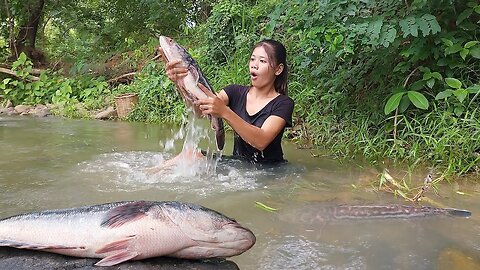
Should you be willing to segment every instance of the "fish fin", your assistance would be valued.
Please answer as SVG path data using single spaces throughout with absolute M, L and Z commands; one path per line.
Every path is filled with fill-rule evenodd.
M 141 201 L 136 202 L 130 202 L 114 208 L 110 210 L 106 213 L 104 218 L 101 223 L 101 227 L 106 227 L 113 228 L 121 226 L 126 223 L 140 219 L 146 216 L 146 213 L 152 205 L 152 202 Z
M 39 250 L 43 250 L 50 249 L 54 250 L 59 249 L 84 249 L 86 248 L 81 246 L 77 247 L 60 245 L 45 245 L 34 243 L 26 243 L 9 240 L 0 240 L 0 246 L 12 247 L 15 248 L 22 249 Z
M 116 241 L 109 243 L 104 246 L 100 248 L 95 251 L 96 254 L 100 254 L 114 251 L 125 250 L 129 247 L 129 242 L 136 237 L 133 234 L 132 236 L 128 236 L 127 238 Z
M 106 257 L 99 261 L 94 265 L 99 266 L 111 266 L 130 260 L 138 256 L 138 252 L 124 251 L 122 251 Z

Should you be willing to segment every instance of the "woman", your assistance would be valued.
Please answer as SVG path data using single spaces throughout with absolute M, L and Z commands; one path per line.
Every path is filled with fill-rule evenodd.
M 255 45 L 250 58 L 249 67 L 251 82 L 251 86 L 230 85 L 221 90 L 216 96 L 208 91 L 203 85 L 198 85 L 209 95 L 208 99 L 200 100 L 196 102 L 203 114 L 222 118 L 228 122 L 235 132 L 234 137 L 234 143 L 233 156 L 255 163 L 272 163 L 285 161 L 281 144 L 284 128 L 292 126 L 292 116 L 294 105 L 293 100 L 287 96 L 287 89 L 288 69 L 286 59 L 286 49 L 280 42 L 273 40 L 264 40 Z M 167 75 L 171 81 L 175 81 L 187 75 L 187 69 L 181 66 L 180 61 L 167 62 L 165 67 Z M 191 157 L 192 155 L 183 153 L 167 163 L 173 163 L 176 159 L 184 157 Z

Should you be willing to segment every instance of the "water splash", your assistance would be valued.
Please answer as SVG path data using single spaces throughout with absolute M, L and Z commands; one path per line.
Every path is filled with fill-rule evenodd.
M 126 191 L 131 192 L 150 189 L 164 190 L 181 193 L 191 193 L 206 196 L 211 194 L 223 192 L 254 189 L 259 187 L 257 180 L 262 173 L 260 170 L 256 171 L 248 171 L 246 168 L 231 166 L 231 164 L 224 164 L 219 166 L 219 172 L 213 175 L 205 174 L 198 174 L 199 171 L 206 170 L 207 166 L 201 163 L 193 163 L 199 167 L 193 168 L 191 164 L 185 163 L 175 167 L 174 170 L 164 174 L 149 174 L 146 168 L 150 167 L 154 164 L 161 163 L 170 158 L 170 155 L 161 153 L 151 152 L 131 151 L 133 152 L 108 153 L 99 155 L 93 159 L 78 164 L 78 168 L 71 173 L 80 175 L 84 179 L 89 179 L 97 185 L 99 191 L 104 192 Z

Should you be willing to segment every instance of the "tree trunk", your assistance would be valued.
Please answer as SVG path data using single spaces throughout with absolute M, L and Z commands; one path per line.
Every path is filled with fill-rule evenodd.
M 44 6 L 44 0 L 29 0 L 25 5 L 25 10 L 24 19 L 20 26 L 19 31 L 16 38 L 14 44 L 16 45 L 12 49 L 12 55 L 16 59 L 21 52 L 24 52 L 33 62 L 38 64 L 44 60 L 44 54 L 35 49 L 35 44 L 36 40 L 37 32 L 42 15 L 42 11 Z

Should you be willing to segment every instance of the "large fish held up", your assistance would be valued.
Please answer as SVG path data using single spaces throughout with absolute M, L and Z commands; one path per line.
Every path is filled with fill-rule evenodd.
M 198 82 L 203 85 L 215 94 L 212 88 L 202 73 L 200 68 L 196 62 L 188 52 L 171 38 L 164 36 L 160 36 L 160 45 L 163 50 L 163 54 L 168 61 L 181 60 L 183 66 L 188 69 L 188 75 L 176 81 L 177 90 L 185 102 L 187 106 L 193 110 L 194 114 L 198 117 L 202 116 L 202 113 L 198 107 L 193 104 L 197 100 L 202 100 L 208 98 L 207 94 L 198 86 Z M 212 128 L 215 130 L 216 144 L 218 150 L 223 150 L 225 139 L 225 135 L 223 119 L 209 116 Z
M 256 240 L 252 232 L 235 221 L 213 210 L 198 205 L 173 201 L 154 202 L 150 201 L 133 201 L 129 202 L 119 202 L 76 208 L 44 211 L 18 215 L 0 220 L 0 246 L 6 246 L 23 249 L 39 250 L 77 257 L 102 258 L 96 265 L 101 266 L 108 266 L 115 265 L 128 260 L 138 260 L 152 257 L 163 256 L 191 259 L 225 258 L 241 254 L 253 246 Z

